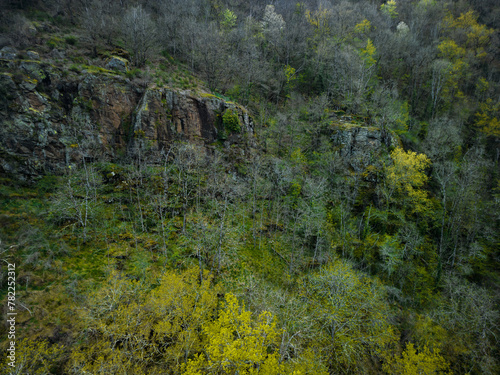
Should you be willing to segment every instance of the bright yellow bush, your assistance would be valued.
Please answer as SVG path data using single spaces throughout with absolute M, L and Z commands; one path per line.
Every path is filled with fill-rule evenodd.
M 428 179 L 425 170 L 431 163 L 429 158 L 424 154 L 420 154 L 410 151 L 406 152 L 401 148 L 397 148 L 390 153 L 394 163 L 386 167 L 386 176 L 388 184 L 391 190 L 399 193 L 405 195 L 410 206 L 410 210 L 416 212 L 423 212 L 428 209 L 429 201 L 426 191 L 421 189 Z
M 281 331 L 276 327 L 276 323 L 271 313 L 265 311 L 258 318 L 254 325 L 251 319 L 251 312 L 245 310 L 244 306 L 240 306 L 235 296 L 227 293 L 225 300 L 225 306 L 216 321 L 204 325 L 203 329 L 206 339 L 204 353 L 189 361 L 184 371 L 184 375 L 205 374 L 238 374 L 242 375 L 257 374 L 281 374 L 285 369 L 284 364 L 279 362 L 279 352 L 277 348 Z
M 412 343 L 408 343 L 401 357 L 394 357 L 386 362 L 383 366 L 383 368 L 388 374 L 401 375 L 419 375 L 423 374 L 427 375 L 440 374 L 447 374 L 451 375 L 452 373 L 449 369 L 449 365 L 443 357 L 439 353 L 438 348 L 431 351 L 428 347 L 424 346 L 423 350 L 417 352 Z

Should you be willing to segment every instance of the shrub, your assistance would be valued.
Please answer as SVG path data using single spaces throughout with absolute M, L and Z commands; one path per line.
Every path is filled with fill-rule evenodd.
M 51 175 L 44 175 L 37 183 L 37 188 L 40 194 L 52 193 L 56 191 L 58 187 L 58 182 L 59 180 L 57 176 Z
M 238 114 L 235 110 L 231 109 L 227 109 L 224 113 L 222 118 L 224 127 L 229 131 L 234 132 L 240 132 L 241 130 L 241 126 Z
M 58 37 L 52 37 L 47 41 L 47 45 L 51 48 L 58 48 L 60 45 L 62 41 L 62 39 Z
M 73 46 L 77 44 L 77 38 L 74 36 L 70 36 L 72 35 L 65 37 L 65 42 L 70 45 L 74 45 Z
M 130 78 L 135 78 L 140 77 L 142 72 L 141 69 L 137 68 L 133 69 L 132 69 L 126 72 L 127 77 Z

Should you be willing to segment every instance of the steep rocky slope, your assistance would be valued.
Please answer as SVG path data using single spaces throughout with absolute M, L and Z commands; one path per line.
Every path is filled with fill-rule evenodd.
M 0 63 L 0 165 L 0 173 L 14 175 L 27 181 L 43 173 L 57 173 L 84 158 L 91 160 L 113 160 L 118 157 L 134 157 L 140 149 L 142 157 L 155 158 L 161 155 L 174 140 L 184 140 L 208 146 L 217 141 L 227 145 L 235 143 L 251 145 L 254 131 L 253 121 L 245 109 L 233 103 L 225 101 L 210 94 L 156 87 L 138 80 L 131 80 L 120 73 L 94 67 L 76 72 L 63 70 L 47 62 L 37 60 L 3 59 Z M 237 115 L 241 129 L 236 131 L 225 128 L 222 116 L 227 109 Z
M 160 87 L 146 80 L 133 78 L 124 71 L 109 70 L 96 66 L 69 67 L 60 60 L 58 66 L 51 64 L 52 58 L 40 59 L 39 54 L 31 51 L 20 54 L 13 49 L 9 55 L 3 53 L 0 59 L 0 174 L 14 177 L 21 180 L 32 181 L 41 175 L 49 173 L 58 174 L 67 168 L 82 162 L 100 160 L 115 161 L 140 157 L 152 163 L 160 159 L 174 141 L 186 141 L 202 145 L 208 150 L 217 144 L 231 150 L 230 159 L 244 160 L 246 150 L 256 145 L 254 121 L 246 109 L 234 103 L 204 92 L 199 89 L 187 90 Z M 376 161 L 387 148 L 398 144 L 397 137 L 390 131 L 353 123 L 342 117 L 333 116 L 330 126 L 324 130 L 331 145 L 348 164 L 349 169 L 358 173 Z M 223 124 L 226 111 L 237 117 L 236 129 Z

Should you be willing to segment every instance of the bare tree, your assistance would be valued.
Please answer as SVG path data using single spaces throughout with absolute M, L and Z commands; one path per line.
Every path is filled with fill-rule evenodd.
M 157 29 L 155 24 L 148 13 L 141 6 L 129 8 L 124 16 L 122 30 L 126 45 L 131 50 L 133 57 L 133 62 L 135 66 L 143 66 L 147 60 L 149 58 L 153 48 L 157 42 Z
M 430 313 L 430 317 L 448 330 L 452 340 L 460 343 L 460 354 L 451 352 L 457 360 L 454 366 L 456 373 L 465 372 L 487 374 L 497 373 L 498 359 L 494 348 L 498 348 L 499 341 L 498 337 L 499 329 L 498 295 L 493 294 L 486 289 L 475 285 L 453 274 L 449 274 L 444 278 L 443 299 L 438 307 Z
M 83 241 L 86 242 L 88 229 L 96 216 L 98 204 L 98 189 L 101 184 L 101 178 L 92 166 L 88 166 L 84 161 L 82 170 L 73 170 L 74 168 L 69 169 L 65 183 L 61 188 L 54 196 L 53 201 L 55 218 L 60 222 L 66 224 L 66 227 L 78 227 L 82 228 L 82 233 Z
M 201 10 L 197 0 L 163 0 L 159 1 L 154 1 L 160 15 L 158 20 L 161 31 L 159 38 L 163 46 L 169 49 L 170 53 L 176 56 L 183 52 L 186 53 L 184 44 L 187 36 L 186 29 L 199 14 Z
M 174 163 L 176 171 L 177 184 L 179 191 L 178 195 L 180 200 L 179 205 L 181 206 L 183 221 L 182 234 L 186 233 L 187 216 L 190 203 L 196 196 L 200 183 L 201 172 L 205 161 L 205 156 L 202 149 L 192 144 L 181 144 L 183 143 L 173 146 L 172 150 L 174 157 Z
M 111 43 L 112 39 L 115 34 L 117 24 L 116 21 L 116 17 L 121 8 L 118 8 L 114 2 L 103 2 L 98 0 L 94 0 L 84 5 L 82 12 L 82 25 L 86 30 L 92 45 L 92 53 L 95 58 L 97 55 L 97 48 L 101 40 L 105 40 L 107 43 Z
M 205 78 L 210 89 L 214 90 L 218 89 L 220 83 L 223 75 L 223 62 L 226 55 L 226 43 L 222 34 L 218 30 L 214 23 L 206 24 L 195 23 L 195 32 L 196 36 L 194 44 L 195 48 L 193 52 L 195 53 L 198 69 L 203 72 Z
M 431 90 L 432 106 L 432 114 L 434 117 L 439 104 L 442 100 L 442 93 L 449 75 L 451 71 L 451 62 L 444 60 L 436 60 L 432 65 L 431 69 L 432 73 Z

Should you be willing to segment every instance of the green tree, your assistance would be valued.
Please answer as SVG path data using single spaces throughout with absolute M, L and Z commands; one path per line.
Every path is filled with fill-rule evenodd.
M 47 375 L 52 373 L 51 371 L 58 361 L 60 361 L 63 354 L 63 347 L 58 345 L 50 345 L 46 340 L 40 341 L 35 341 L 31 339 L 24 339 L 16 341 L 15 360 L 10 361 L 7 357 L 10 353 L 5 351 L 0 365 L 0 369 L 3 369 L 4 374 L 15 375 L 29 374 L 40 375 Z M 10 362 L 15 364 L 14 368 L 8 364 Z
M 250 311 L 246 311 L 239 303 L 234 295 L 227 293 L 225 299 L 225 306 L 219 315 L 218 319 L 203 326 L 205 341 L 203 353 L 196 356 L 193 360 L 189 360 L 184 370 L 184 375 L 208 374 L 279 374 L 285 370 L 284 364 L 279 362 L 279 339 L 282 332 L 276 326 L 274 319 L 270 313 L 266 311 L 259 315 L 256 324 L 252 322 Z
M 211 319 L 217 306 L 217 297 L 218 287 L 213 285 L 212 278 L 208 273 L 192 268 L 182 273 L 167 273 L 161 278 L 160 285 L 148 294 L 140 283 L 128 280 L 118 273 L 112 273 L 104 287 L 90 295 L 85 307 L 78 312 L 82 327 L 82 344 L 74 350 L 71 356 L 70 367 L 72 373 L 115 374 L 113 373 L 157 374 L 164 373 L 166 369 L 178 369 L 188 358 L 201 350 L 200 328 Z
M 231 132 L 235 132 L 237 133 L 241 132 L 241 123 L 239 118 L 238 113 L 235 109 L 227 109 L 224 113 L 222 117 L 223 124 L 225 128 L 226 129 Z
M 458 115 L 469 116 L 478 106 L 478 99 L 472 89 L 483 80 L 484 69 L 492 55 L 494 48 L 493 30 L 478 22 L 478 16 L 472 9 L 465 13 L 461 13 L 459 17 L 455 17 L 450 13 L 442 20 L 444 37 L 438 46 L 439 56 L 449 62 L 447 77 L 443 89 L 443 94 L 449 109 L 453 108 Z
M 379 281 L 353 269 L 349 263 L 336 259 L 332 264 L 309 276 L 304 280 L 302 292 L 308 304 L 309 312 L 313 316 L 316 332 L 315 337 L 311 345 L 319 347 L 332 372 L 362 371 L 363 358 L 374 356 L 384 357 L 385 350 L 396 343 L 396 333 L 390 322 L 391 311 L 387 302 L 385 289 Z
M 418 353 L 415 349 L 413 343 L 408 343 L 401 357 L 393 357 L 384 364 L 383 368 L 388 374 L 409 375 L 415 375 L 424 374 L 428 375 L 437 374 L 447 374 L 451 375 L 452 373 L 449 369 L 449 365 L 443 357 L 439 353 L 439 349 L 430 350 L 426 345 Z
M 406 207 L 410 212 L 423 213 L 427 211 L 429 207 L 429 202 L 426 191 L 422 189 L 428 178 L 424 171 L 430 164 L 430 159 L 424 154 L 418 154 L 412 151 L 407 152 L 398 147 L 390 153 L 393 163 L 386 167 L 386 179 L 387 187 L 386 196 L 389 203 L 394 193 L 398 193 Z
M 492 99 L 488 98 L 486 102 L 479 104 L 479 110 L 476 114 L 476 125 L 480 131 L 489 136 L 500 138 L 500 122 L 499 118 L 500 110 L 500 102 L 494 103 Z
M 381 5 L 381 12 L 385 14 L 392 18 L 396 18 L 398 16 L 398 12 L 396 11 L 397 5 L 396 1 L 394 0 L 388 0 L 387 3 Z
M 220 23 L 221 27 L 221 29 L 227 32 L 234 28 L 236 24 L 237 19 L 237 15 L 232 11 L 231 10 L 226 8 L 222 14 L 222 19 Z

